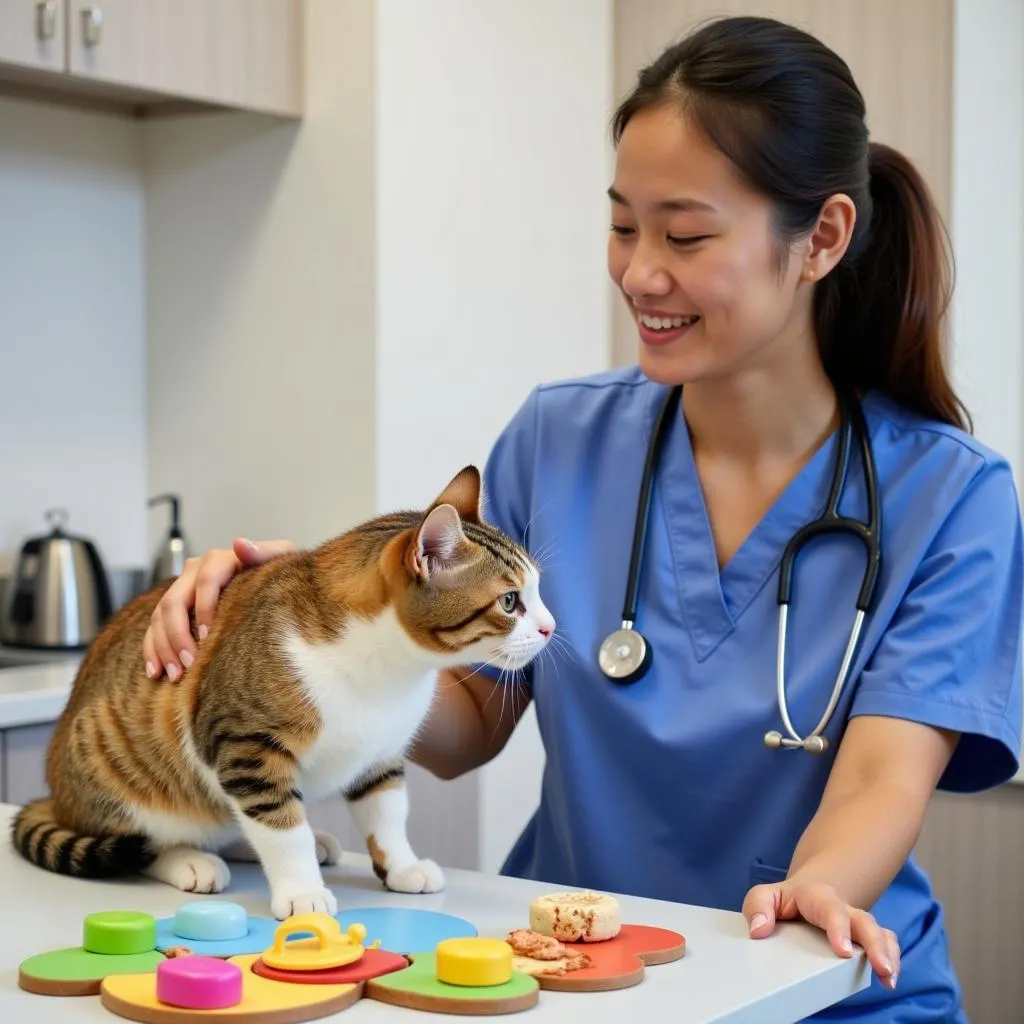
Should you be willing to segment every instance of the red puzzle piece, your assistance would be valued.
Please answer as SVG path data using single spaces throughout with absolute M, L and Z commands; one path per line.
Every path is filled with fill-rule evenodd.
M 404 956 L 380 949 L 366 949 L 358 961 L 332 968 L 308 971 L 286 970 L 267 965 L 260 958 L 253 963 L 252 970 L 266 979 L 284 982 L 306 984 L 357 984 L 408 967 L 410 961 Z
M 605 991 L 629 987 L 639 983 L 644 978 L 645 966 L 667 963 L 681 958 L 685 951 L 685 937 L 679 933 L 666 929 L 640 925 L 623 924 L 616 938 L 599 942 L 564 943 L 567 948 L 586 954 L 591 962 L 591 966 L 558 975 L 536 975 L 540 988 L 559 991 Z

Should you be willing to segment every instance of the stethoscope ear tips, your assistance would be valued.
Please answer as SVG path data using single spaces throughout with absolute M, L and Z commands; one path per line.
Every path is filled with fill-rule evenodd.
M 813 735 L 801 740 L 784 739 L 780 732 L 774 730 L 767 733 L 764 738 L 765 745 L 769 749 L 776 750 L 784 747 L 793 749 L 802 748 L 809 753 L 819 755 L 824 753 L 828 748 L 828 740 L 820 735 Z

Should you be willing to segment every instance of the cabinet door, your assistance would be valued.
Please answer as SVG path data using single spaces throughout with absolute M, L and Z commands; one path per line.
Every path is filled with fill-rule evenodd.
M 69 0 L 69 70 L 76 76 L 172 97 L 297 116 L 301 113 L 301 0 L 98 0 L 94 3 Z
M 61 72 L 64 68 L 65 0 L 0 0 L 0 63 Z
M 18 727 L 6 730 L 4 736 L 4 794 L 6 802 L 19 805 L 46 795 L 48 789 L 45 776 L 47 746 L 55 728 L 54 723 L 45 725 Z

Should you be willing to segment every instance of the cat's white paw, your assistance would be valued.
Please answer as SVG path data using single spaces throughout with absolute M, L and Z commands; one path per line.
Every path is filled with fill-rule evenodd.
M 433 860 L 421 860 L 400 869 L 393 869 L 387 873 L 385 884 L 387 888 L 393 891 L 407 893 L 426 893 L 440 891 L 444 886 L 444 875 L 440 867 Z
M 186 892 L 205 893 L 219 893 L 227 887 L 230 881 L 230 870 L 222 858 L 214 854 L 193 848 L 180 846 L 165 850 L 142 872 L 147 876 L 166 883 Z
M 315 831 L 316 853 L 318 863 L 322 866 L 327 865 L 335 865 L 340 861 L 342 853 L 342 847 L 338 839 L 329 833 L 321 831 Z
M 332 915 L 337 912 L 337 899 L 328 888 L 310 889 L 302 890 L 300 886 L 293 888 L 283 884 L 274 894 L 271 905 L 272 914 L 281 921 L 295 914 L 324 913 Z

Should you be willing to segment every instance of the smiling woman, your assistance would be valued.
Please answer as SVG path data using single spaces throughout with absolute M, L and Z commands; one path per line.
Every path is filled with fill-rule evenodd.
M 1024 532 L 1009 462 L 970 436 L 965 412 L 949 384 L 941 343 L 949 277 L 941 224 L 918 172 L 896 151 L 869 141 L 862 97 L 845 63 L 816 38 L 771 18 L 727 18 L 702 26 L 647 67 L 616 115 L 608 268 L 636 325 L 639 366 L 537 386 L 494 444 L 485 472 L 486 516 L 537 554 L 558 551 L 539 583 L 569 657 L 537 659 L 524 670 L 523 691 L 535 706 L 546 757 L 540 804 L 502 866 L 506 874 L 583 889 L 633 894 L 742 911 L 755 941 L 770 936 L 778 920 L 797 917 L 824 931 L 838 957 L 863 946 L 878 981 L 815 1019 L 873 1024 L 964 1023 L 959 984 L 949 959 L 942 910 L 911 853 L 934 788 L 966 792 L 995 786 L 1015 774 L 1020 743 Z M 781 722 L 776 686 L 779 568 L 786 545 L 829 502 L 834 465 L 849 469 L 837 511 L 863 521 L 872 490 L 881 506 L 881 566 L 855 651 L 845 659 L 864 564 L 862 548 L 830 533 L 818 537 L 793 568 L 785 679 L 789 716 L 802 734 L 820 718 L 841 666 L 850 673 L 817 744 L 792 750 L 767 741 Z M 523 710 L 493 692 L 505 679 L 500 666 L 479 665 L 446 673 L 411 756 L 442 779 L 472 771 L 501 752 Z M 620 597 L 632 574 L 631 539 L 651 437 L 662 424 L 635 611 L 655 656 L 639 679 L 607 678 L 598 660 L 602 642 L 624 617 Z M 212 552 L 190 568 L 154 615 L 147 657 L 193 644 L 176 630 L 196 592 L 205 593 L 200 624 L 213 614 L 209 595 L 238 569 L 233 553 Z M 865 445 L 845 446 L 835 426 L 843 407 L 863 418 Z

